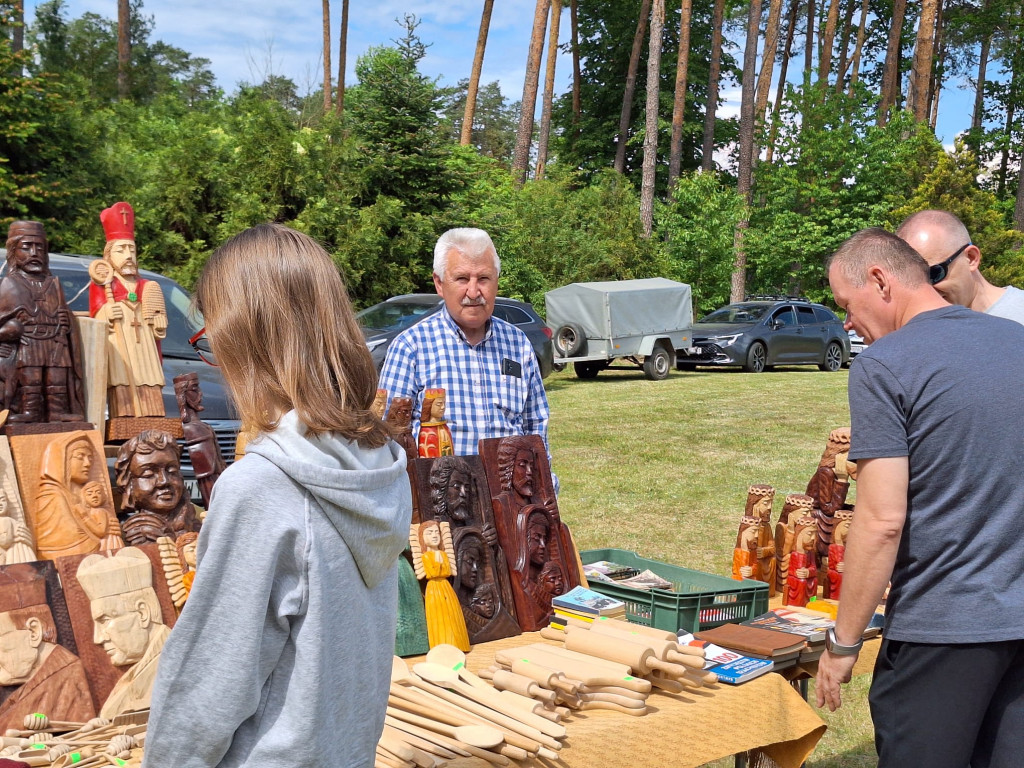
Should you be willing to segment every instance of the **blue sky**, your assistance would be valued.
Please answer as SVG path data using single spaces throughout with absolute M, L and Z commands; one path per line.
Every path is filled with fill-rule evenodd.
M 322 35 L 321 2 L 310 0 L 286 3 L 263 0 L 145 0 L 144 12 L 154 17 L 154 37 L 208 59 L 221 87 L 230 93 L 239 81 L 261 82 L 267 74 L 285 75 L 295 81 L 301 92 L 315 89 L 322 80 Z M 403 32 L 394 20 L 413 10 L 422 21 L 418 35 L 430 46 L 421 67 L 423 71 L 449 85 L 469 76 L 480 19 L 482 0 L 375 0 L 371 2 L 351 0 L 346 83 L 354 82 L 354 60 L 371 45 L 388 44 Z M 495 0 L 481 82 L 498 81 L 506 97 L 517 101 L 521 96 L 535 0 Z M 955 135 L 969 126 L 974 94 L 961 83 L 949 83 L 940 98 L 938 133 L 944 144 L 951 145 Z M 88 11 L 116 18 L 116 0 L 65 0 L 67 13 L 72 19 Z M 721 116 L 738 114 L 739 94 L 735 83 L 724 84 Z M 332 68 L 336 73 L 341 1 L 332 0 Z M 556 94 L 569 89 L 572 65 L 567 54 L 559 56 Z M 560 38 L 563 43 L 569 39 L 569 21 L 567 9 L 562 18 Z M 26 0 L 26 16 L 31 19 L 37 2 Z

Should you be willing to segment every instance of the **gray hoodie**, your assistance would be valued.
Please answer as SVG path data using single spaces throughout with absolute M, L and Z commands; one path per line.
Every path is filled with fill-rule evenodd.
M 199 567 L 188 601 L 164 648 L 153 693 L 144 764 L 152 768 L 193 768 L 213 766 L 372 766 L 386 708 L 397 611 L 397 559 L 407 542 L 412 502 L 404 453 L 394 442 L 370 451 L 341 438 L 309 438 L 294 412 L 289 412 L 274 431 L 249 444 L 246 455 L 219 478 L 198 543 Z

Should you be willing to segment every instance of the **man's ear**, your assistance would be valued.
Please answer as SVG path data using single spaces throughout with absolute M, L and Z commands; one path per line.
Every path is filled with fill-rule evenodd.
M 442 295 L 442 289 L 443 283 L 441 278 L 434 272 L 432 275 L 435 288 L 436 292 L 439 296 Z
M 889 297 L 890 289 L 889 275 L 877 265 L 868 267 L 867 274 L 867 279 L 872 288 L 878 291 L 885 300 Z
M 963 255 L 967 260 L 969 269 L 976 271 L 980 268 L 981 254 L 980 250 L 977 246 L 972 244 L 966 248 Z
M 41 621 L 35 617 L 30 617 L 26 622 L 25 628 L 30 632 L 30 637 L 29 642 L 33 648 L 38 648 L 43 641 L 43 626 Z
M 140 625 L 144 628 L 148 628 L 152 622 L 152 614 L 149 606 L 145 599 L 141 598 L 141 597 L 136 599 L 135 604 L 133 607 L 140 617 Z

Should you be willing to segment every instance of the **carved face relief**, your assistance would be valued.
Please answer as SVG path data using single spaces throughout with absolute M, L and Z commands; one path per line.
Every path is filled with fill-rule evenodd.
M 187 406 L 196 411 L 200 411 L 204 410 L 202 403 L 203 396 L 198 381 L 193 380 L 187 383 L 184 389 L 184 398 Z
M 532 452 L 522 449 L 517 452 L 513 467 L 512 480 L 513 489 L 522 497 L 527 498 L 532 498 L 533 494 L 533 458 Z
M 35 235 L 30 234 L 22 236 L 13 251 L 8 257 L 12 262 L 11 266 L 29 275 L 40 278 L 49 274 L 48 254 L 45 243 L 42 237 Z
M 102 507 L 105 503 L 105 493 L 102 483 L 93 481 L 85 485 L 82 491 L 82 495 L 85 502 L 90 508 L 97 508 Z
M 379 419 L 383 419 L 387 400 L 387 391 L 383 389 L 377 389 L 375 395 L 374 399 L 370 407 L 370 411 Z
M 185 545 L 182 549 L 182 556 L 185 562 L 190 568 L 195 569 L 197 560 L 197 540 L 194 540 Z
M 172 449 L 164 449 L 145 454 L 135 452 L 129 464 L 131 479 L 127 490 L 130 494 L 135 508 L 167 514 L 176 510 L 181 502 L 185 489 L 178 458 Z
M 531 515 L 527 531 L 527 544 L 530 564 L 541 568 L 548 560 L 548 543 L 549 527 L 546 519 L 542 514 Z
M 0 614 L 0 685 L 16 685 L 26 682 L 33 672 L 39 657 L 39 649 L 41 637 L 36 637 L 30 628 L 16 629 L 8 614 Z
M 759 517 L 763 519 L 770 516 L 772 511 L 772 504 L 773 500 L 771 496 L 766 495 L 764 496 L 760 496 L 753 506 L 753 516 Z
M 399 428 L 405 428 L 410 424 L 412 415 L 412 400 L 409 398 L 396 398 L 393 399 L 391 407 L 389 411 L 387 420 Z
M 445 407 L 446 404 L 444 396 L 439 396 L 432 401 L 430 415 L 431 421 L 444 421 Z
M 420 537 L 425 546 L 430 549 L 439 549 L 441 544 L 441 534 L 439 526 L 436 524 L 424 524 L 420 530 Z
M 794 550 L 811 551 L 814 546 L 816 535 L 814 526 L 808 525 L 801 529 L 796 538 L 794 546 Z
M 109 261 L 116 272 L 123 277 L 128 276 L 135 277 L 138 273 L 138 269 L 136 257 L 136 247 L 135 242 L 131 240 L 119 239 L 111 242 L 109 254 Z
M 481 585 L 474 593 L 470 601 L 470 607 L 473 612 L 485 618 L 489 619 L 493 617 L 496 607 L 496 596 L 494 588 L 492 584 L 487 583 Z
M 541 585 L 551 596 L 560 595 L 565 591 L 564 578 L 560 567 L 553 561 L 549 561 L 542 570 L 539 576 L 539 580 Z
M 851 524 L 852 521 L 844 519 L 838 521 L 835 526 L 833 533 L 833 542 L 839 545 L 845 546 Z
M 461 587 L 472 591 L 477 587 L 482 566 L 481 559 L 481 553 L 479 547 L 473 544 L 461 546 L 457 554 L 459 581 Z
M 78 442 L 72 446 L 68 461 L 68 477 L 70 482 L 81 485 L 89 481 L 91 467 L 94 460 L 94 452 L 92 446 L 87 442 Z
M 102 646 L 105 652 L 109 655 L 114 666 L 126 666 L 138 662 L 145 653 L 149 640 L 149 632 L 143 624 L 143 613 L 148 613 L 143 599 L 129 594 L 123 594 L 91 600 L 90 607 L 94 623 L 94 643 Z
M 446 491 L 447 510 L 453 521 L 464 523 L 470 518 L 472 510 L 471 495 L 471 485 L 470 476 L 462 469 L 457 467 L 452 471 Z

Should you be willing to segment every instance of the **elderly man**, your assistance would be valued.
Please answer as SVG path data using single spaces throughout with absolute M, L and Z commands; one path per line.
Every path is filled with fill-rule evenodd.
M 971 241 L 971 237 L 962 222 L 953 214 L 939 210 L 925 210 L 909 216 L 899 227 L 896 234 L 914 248 L 929 265 L 929 280 L 946 301 L 1024 324 L 1024 291 L 1014 287 L 997 287 L 988 282 L 980 271 L 981 251 Z
M 828 261 L 827 271 L 836 302 L 847 310 L 847 324 L 872 344 L 850 367 L 849 396 L 852 424 L 849 457 L 859 463 L 856 511 L 846 543 L 842 602 L 818 669 L 817 701 L 833 710 L 841 705 L 840 684 L 849 680 L 865 628 L 891 578 L 884 635 L 869 696 L 880 766 L 974 767 L 1019 765 L 1024 749 L 1024 563 L 1024 550 L 1019 545 L 1024 498 L 1014 480 L 1024 455 L 1024 399 L 1020 395 L 1024 356 L 1007 352 L 1024 348 L 1024 329 L 1018 323 L 947 304 L 929 282 L 929 264 L 903 240 L 878 228 L 854 234 Z
M 456 455 L 476 455 L 479 439 L 538 433 L 547 444 L 548 405 L 536 356 L 528 339 L 519 329 L 492 315 L 501 265 L 490 236 L 481 229 L 452 229 L 440 236 L 434 251 L 433 278 L 437 293 L 444 299 L 444 306 L 436 313 L 402 333 L 391 343 L 381 375 L 380 386 L 388 391 L 390 397 L 412 397 L 418 411 L 422 406 L 425 389 L 442 388 L 447 392 L 447 416 Z

